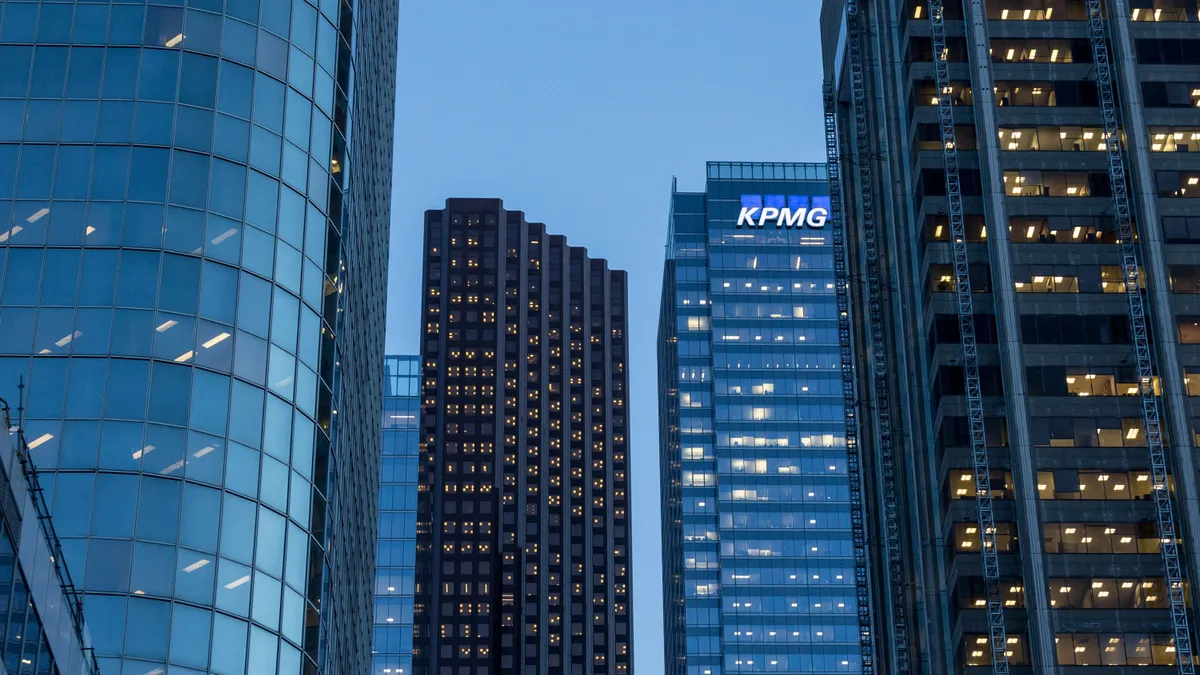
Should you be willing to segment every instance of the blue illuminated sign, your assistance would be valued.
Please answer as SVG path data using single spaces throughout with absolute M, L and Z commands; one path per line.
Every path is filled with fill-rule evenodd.
M 776 228 L 789 228 L 805 226 L 818 229 L 824 227 L 829 214 L 830 200 L 829 196 L 779 195 L 741 195 L 741 210 L 737 222 L 737 227 L 762 228 L 768 222 L 774 222 Z

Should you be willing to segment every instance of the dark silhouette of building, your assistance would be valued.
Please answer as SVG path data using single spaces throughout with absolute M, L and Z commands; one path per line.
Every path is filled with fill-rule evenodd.
M 498 199 L 449 199 L 444 210 L 426 211 L 422 323 L 422 403 L 413 666 L 419 675 L 563 674 L 606 673 L 625 675 L 633 671 L 628 474 L 627 276 L 526 219 L 520 211 L 507 211 Z
M 874 623 L 862 626 L 863 647 L 874 654 L 871 673 L 1052 672 L 1060 668 L 1158 666 L 1191 673 L 1200 563 L 1200 514 L 1195 452 L 1200 419 L 1200 306 L 1197 302 L 1200 184 L 1200 69 L 1197 3 L 1191 0 L 1151 3 L 1138 0 L 825 1 L 822 15 L 832 192 L 845 235 L 840 283 L 851 297 L 859 417 L 858 439 L 868 460 Z

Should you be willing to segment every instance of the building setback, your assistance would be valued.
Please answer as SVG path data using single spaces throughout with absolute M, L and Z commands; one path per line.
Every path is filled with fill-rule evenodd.
M 752 672 L 795 673 L 857 672 L 862 665 L 857 635 L 860 592 L 866 594 L 868 584 L 856 582 L 855 521 L 862 533 L 857 471 L 845 444 L 845 410 L 833 268 L 833 241 L 825 220 L 829 206 L 826 167 L 822 164 L 709 162 L 705 192 L 673 192 L 658 334 L 660 435 L 666 674 L 703 675 Z
M 449 199 L 444 210 L 426 211 L 423 294 L 421 456 L 413 663 L 419 675 L 631 673 L 632 663 L 628 455 L 627 276 L 526 219 L 494 199 Z
M 876 624 L 863 634 L 877 671 L 898 673 L 1051 672 L 1058 668 L 1158 666 L 1193 672 L 1200 538 L 1195 448 L 1200 419 L 1200 264 L 1200 200 L 1200 17 L 1196 1 L 1085 0 L 905 2 L 825 0 L 822 18 L 833 202 L 845 224 L 845 287 L 853 299 L 861 441 L 869 460 Z

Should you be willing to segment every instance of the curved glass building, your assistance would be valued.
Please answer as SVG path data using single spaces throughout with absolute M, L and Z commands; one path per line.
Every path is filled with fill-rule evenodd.
M 396 6 L 390 3 L 289 0 L 164 0 L 152 3 L 0 2 L 0 395 L 15 402 L 22 377 L 27 436 L 71 575 L 85 592 L 84 611 L 104 675 L 364 673 L 370 669 L 371 552 L 374 548 L 384 307 L 395 69 Z

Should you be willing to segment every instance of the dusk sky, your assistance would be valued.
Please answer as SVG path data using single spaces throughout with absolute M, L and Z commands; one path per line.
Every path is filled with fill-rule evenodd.
M 546 0 L 425 0 L 401 3 L 387 353 L 416 353 L 418 344 L 421 225 L 424 210 L 442 207 L 447 197 L 496 197 L 575 245 L 629 273 L 631 322 L 633 583 L 635 668 L 644 675 L 662 671 L 661 551 L 659 535 L 656 332 L 672 175 L 678 177 L 680 190 L 703 191 L 705 161 L 824 161 L 818 0 L 611 0 L 587 3 Z

